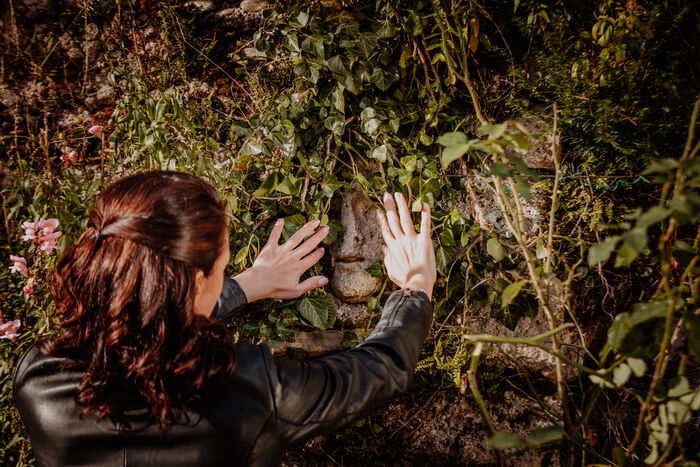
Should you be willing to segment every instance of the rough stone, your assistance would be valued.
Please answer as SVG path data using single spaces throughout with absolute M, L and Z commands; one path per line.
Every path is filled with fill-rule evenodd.
M 544 138 L 538 140 L 533 137 L 529 138 L 531 146 L 527 153 L 523 155 L 519 155 L 528 167 L 539 169 L 554 170 L 554 164 L 552 152 L 552 144 L 554 140 L 552 133 L 548 133 Z M 541 118 L 533 116 L 527 117 L 521 116 L 512 119 L 526 129 L 529 134 L 533 136 L 548 130 L 550 127 Z M 561 147 L 561 139 L 559 134 L 556 140 L 557 149 L 560 153 Z
M 17 97 L 11 90 L 6 88 L 0 87 L 0 104 L 9 109 L 14 109 L 17 101 Z
M 337 319 L 351 325 L 355 325 L 369 316 L 369 312 L 366 304 L 360 303 L 348 303 L 342 302 L 336 299 L 336 315 Z
M 320 356 L 340 351 L 345 350 L 343 343 L 344 331 L 326 330 L 315 330 L 313 331 L 296 331 L 292 342 L 285 343 L 280 347 L 274 349 L 274 353 L 278 354 L 294 350 L 301 350 L 311 357 Z
M 495 349 L 489 355 L 490 364 L 500 366 L 516 366 L 521 365 L 531 372 L 542 376 L 552 381 L 556 381 L 556 358 L 549 353 L 539 348 L 523 344 L 501 343 L 489 345 Z M 544 310 L 540 309 L 534 318 L 527 317 L 521 317 L 514 330 L 511 330 L 492 317 L 477 305 L 475 309 L 480 310 L 473 314 L 465 326 L 465 333 L 472 334 L 488 334 L 496 336 L 522 338 L 532 337 L 549 331 L 550 329 Z M 580 337 L 574 329 L 569 328 L 562 331 L 558 334 L 559 342 L 566 345 L 561 348 L 561 352 L 573 361 L 582 362 L 583 352 L 570 345 L 581 345 Z M 557 297 L 563 292 L 561 282 L 554 280 L 551 286 L 550 306 L 555 316 L 563 316 L 564 310 Z M 562 363 L 563 376 L 567 381 L 579 376 L 579 371 L 576 367 Z M 551 338 L 538 341 L 543 344 L 551 347 Z
M 185 6 L 189 6 L 193 7 L 201 12 L 209 12 L 213 11 L 216 7 L 213 1 L 207 0 L 199 0 L 195 1 L 190 1 L 184 4 Z
M 374 208 L 362 191 L 358 190 L 353 193 L 341 193 L 341 222 L 344 228 L 338 238 L 329 248 L 333 270 L 331 281 L 331 286 L 335 295 L 343 301 L 353 303 L 361 302 L 378 291 L 383 279 L 373 277 L 364 270 L 382 257 L 382 243 L 379 237 L 379 228 L 373 214 Z
M 512 233 L 504 219 L 496 200 L 492 189 L 489 185 L 487 179 L 479 176 L 475 181 L 469 179 L 466 192 L 456 192 L 454 202 L 447 196 L 442 197 L 436 204 L 440 209 L 449 210 L 456 208 L 460 216 L 477 222 L 484 231 L 495 231 L 507 238 L 512 237 Z M 533 199 L 531 203 L 520 197 L 525 223 L 525 230 L 529 237 L 536 237 L 542 233 L 546 219 L 544 213 L 548 204 L 548 198 L 542 190 L 532 189 L 531 194 Z M 509 193 L 511 203 L 514 203 L 514 193 Z
M 260 12 L 269 7 L 268 1 L 264 0 L 243 0 L 240 4 L 240 8 L 245 11 L 253 13 Z
M 88 23 L 85 29 L 85 34 L 88 40 L 92 40 L 96 39 L 99 33 L 99 29 L 97 25 L 93 23 Z

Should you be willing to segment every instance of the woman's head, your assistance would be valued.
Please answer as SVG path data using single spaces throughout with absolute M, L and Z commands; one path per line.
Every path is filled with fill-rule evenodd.
M 222 324 L 208 318 L 221 291 L 224 268 L 228 259 L 228 229 L 220 197 L 212 186 L 193 176 L 177 172 L 151 171 L 126 177 L 113 183 L 98 196 L 86 230 L 75 244 L 69 248 L 56 267 L 52 288 L 58 311 L 63 317 L 60 337 L 43 346 L 46 353 L 69 357 L 88 366 L 75 400 L 101 417 L 107 415 L 117 416 L 136 400 L 150 406 L 159 425 L 165 427 L 178 419 L 188 400 L 209 377 L 221 371 L 232 371 L 235 364 L 229 333 Z

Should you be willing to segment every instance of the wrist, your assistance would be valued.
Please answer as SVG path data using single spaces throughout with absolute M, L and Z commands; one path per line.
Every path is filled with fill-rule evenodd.
M 244 293 L 249 304 L 250 303 L 266 298 L 265 292 L 261 286 L 265 282 L 259 276 L 254 268 L 255 267 L 250 267 L 232 278 L 237 281 Z
M 406 289 L 416 291 L 422 291 L 427 295 L 429 299 L 432 299 L 432 295 L 433 283 L 425 278 L 421 277 L 414 277 L 409 280 L 403 285 L 402 289 Z

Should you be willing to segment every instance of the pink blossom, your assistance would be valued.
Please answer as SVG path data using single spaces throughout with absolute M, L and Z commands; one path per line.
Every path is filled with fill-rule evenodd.
M 26 296 L 28 297 L 33 294 L 34 290 L 34 279 L 30 278 L 25 286 L 24 286 L 23 290 Z
M 23 223 L 21 227 L 25 230 L 25 234 L 22 238 L 22 240 L 27 241 L 34 240 L 36 237 L 36 231 L 38 228 L 36 223 L 30 222 L 29 223 L 28 221 Z
M 59 223 L 58 219 L 52 218 L 39 221 L 36 225 L 37 229 L 41 229 L 43 235 L 47 235 L 52 233 L 58 227 Z
M 10 269 L 11 272 L 18 272 L 24 276 L 28 277 L 27 263 L 25 258 L 18 256 L 10 255 L 11 262 L 13 260 L 13 265 Z
M 9 321 L 4 323 L 0 322 L 0 339 L 13 339 L 19 336 L 19 333 L 16 332 L 21 324 L 20 320 L 16 319 L 17 320 Z
M 60 223 L 57 218 L 47 218 L 36 223 L 28 222 L 23 222 L 22 227 L 25 231 L 25 235 L 21 238 L 24 240 L 37 240 L 40 244 L 40 249 L 48 254 L 59 247 L 56 246 L 58 238 L 62 235 L 62 231 L 54 232 Z
M 41 244 L 40 249 L 48 254 L 50 254 L 54 249 L 58 249 L 57 245 L 56 247 L 57 239 L 62 235 L 62 231 L 57 231 L 59 232 L 54 232 L 44 235 L 39 239 Z
M 77 151 L 74 150 L 70 152 L 71 153 L 61 155 L 60 159 L 65 162 L 69 165 L 74 165 L 77 160 L 78 155 Z
M 98 137 L 99 138 L 101 138 L 103 133 L 103 126 L 99 125 L 94 125 L 88 129 L 88 132 Z

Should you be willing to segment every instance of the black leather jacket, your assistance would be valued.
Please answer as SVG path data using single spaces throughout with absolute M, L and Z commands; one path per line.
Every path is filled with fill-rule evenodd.
M 21 357 L 15 373 L 13 389 L 16 405 L 29 434 L 34 453 L 40 465 L 98 465 L 102 466 L 151 465 L 277 465 L 285 448 L 323 433 L 328 433 L 363 417 L 408 388 L 412 379 L 421 347 L 432 321 L 432 305 L 424 292 L 396 291 L 388 298 L 381 319 L 372 333 L 363 343 L 348 351 L 307 361 L 275 362 L 266 345 L 236 344 L 237 367 L 233 374 L 212 378 L 198 394 L 194 410 L 188 412 L 188 419 L 173 427 L 165 437 L 149 420 L 146 408 L 126 413 L 128 422 L 119 423 L 106 419 L 98 423 L 91 413 L 80 418 L 73 395 L 82 377 L 81 371 L 63 369 L 67 360 L 44 356 L 34 345 Z M 245 296 L 235 280 L 227 278 L 213 315 L 225 319 L 246 302 Z

